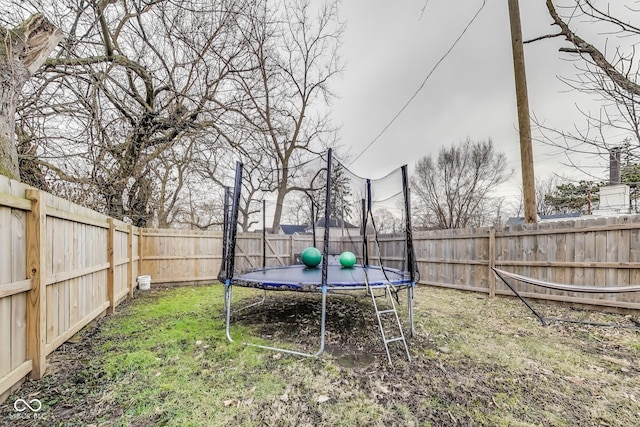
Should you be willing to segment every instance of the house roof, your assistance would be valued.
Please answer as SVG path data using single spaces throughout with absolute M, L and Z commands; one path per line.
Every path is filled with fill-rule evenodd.
M 293 225 L 281 224 L 280 227 L 283 233 L 287 235 L 300 234 L 304 233 L 307 229 L 308 226 L 304 225 Z
M 573 212 L 571 213 L 558 214 L 544 215 L 538 215 L 538 219 L 540 222 L 551 221 L 556 221 L 566 219 L 571 219 L 580 217 L 583 214 L 580 212 Z M 512 217 L 507 220 L 506 225 L 517 225 L 525 223 L 524 217 Z
M 344 222 L 344 228 L 350 228 L 355 229 L 359 228 L 359 227 L 348 222 L 340 220 L 341 219 L 329 219 L 329 228 L 342 228 Z M 325 218 L 322 218 L 315 222 L 315 227 L 325 227 L 326 222 Z M 309 226 L 307 229 L 310 228 Z

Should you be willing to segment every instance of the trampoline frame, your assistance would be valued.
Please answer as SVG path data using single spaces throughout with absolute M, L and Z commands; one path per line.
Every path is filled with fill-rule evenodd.
M 321 293 L 321 305 L 319 346 L 316 352 L 312 353 L 265 345 L 243 342 L 243 344 L 264 349 L 306 357 L 318 357 L 324 352 L 326 329 L 326 316 L 327 294 L 339 290 L 343 291 L 366 290 L 374 299 L 373 290 L 378 289 L 392 288 L 397 298 L 398 291 L 407 288 L 407 303 L 411 337 L 415 332 L 413 310 L 413 301 L 415 285 L 415 260 L 412 243 L 407 169 L 404 165 L 402 169 L 403 191 L 405 200 L 407 235 L 407 261 L 410 268 L 407 273 L 409 280 L 394 284 L 387 279 L 387 283 L 370 285 L 365 271 L 369 268 L 381 269 L 386 278 L 385 270 L 397 272 L 399 270 L 386 268 L 382 266 L 368 266 L 368 259 L 366 235 L 363 242 L 364 248 L 364 265 L 359 267 L 365 269 L 364 284 L 352 286 L 328 286 L 328 262 L 322 262 L 321 267 L 321 285 L 311 285 L 309 291 Z M 237 227 L 231 225 L 237 223 L 240 194 L 242 183 L 242 163 L 237 162 L 233 197 L 231 209 L 229 209 L 229 191 L 226 192 L 225 201 L 223 241 L 223 252 L 224 256 L 221 268 L 220 279 L 224 278 L 224 291 L 225 331 L 227 339 L 231 342 L 235 342 L 231 336 L 230 329 L 232 310 L 232 299 L 234 280 L 233 275 Z M 329 149 L 327 153 L 327 181 L 325 199 L 325 218 L 329 218 L 331 165 L 333 150 Z M 265 291 L 261 301 L 239 308 L 236 312 L 265 303 L 267 290 L 282 290 L 299 291 L 301 289 L 288 289 L 284 286 L 280 289 L 277 285 L 270 288 L 258 286 L 254 287 Z M 323 259 L 328 261 L 329 249 L 329 226 L 325 226 L 324 231 Z M 367 179 L 369 198 L 367 212 L 363 212 L 363 216 L 371 213 L 370 181 Z M 288 267 L 265 267 L 263 262 L 263 269 L 282 268 Z M 362 229 L 366 231 L 366 217 Z M 391 364 L 391 359 L 387 349 L 387 355 Z M 407 347 L 407 356 L 410 358 Z
M 327 288 L 324 284 L 321 291 L 322 296 L 320 326 L 320 342 L 318 350 L 314 353 L 309 353 L 277 347 L 245 342 L 242 344 L 269 350 L 275 351 L 307 357 L 318 357 L 324 352 L 326 329 L 326 306 Z M 231 314 L 232 284 L 225 282 L 225 290 L 224 295 L 226 326 L 225 330 L 227 338 L 230 342 L 235 342 L 230 334 Z M 257 303 L 251 304 L 238 310 L 238 311 L 262 304 L 266 298 L 263 298 L 263 300 Z
M 321 304 L 319 348 L 315 353 L 309 353 L 277 347 L 244 342 L 243 344 L 265 349 L 275 351 L 307 357 L 319 357 L 324 351 L 326 331 L 326 298 L 329 293 L 335 293 L 336 295 L 341 291 L 364 291 L 372 292 L 378 289 L 384 289 L 388 284 L 374 284 L 364 283 L 351 286 L 337 285 L 332 286 L 327 283 L 320 286 L 312 286 L 302 292 L 318 293 L 318 289 L 322 295 Z M 225 281 L 224 298 L 225 316 L 226 326 L 225 330 L 227 338 L 230 342 L 235 342 L 231 336 L 230 332 L 231 318 L 232 313 L 240 311 L 263 304 L 266 300 L 266 291 L 297 291 L 284 285 L 280 287 L 268 285 L 264 286 L 253 286 L 253 288 L 263 290 L 265 293 L 260 301 L 240 308 L 232 312 L 232 296 L 233 280 Z M 408 280 L 401 283 L 390 284 L 398 291 L 405 289 L 407 290 L 407 299 L 408 313 L 411 335 L 414 333 L 413 312 L 413 294 L 415 282 Z M 383 267 L 373 266 L 364 266 L 358 265 L 357 267 L 365 269 L 384 269 Z M 275 267 L 265 268 L 266 270 L 275 269 L 283 269 L 300 266 L 295 266 Z M 398 270 L 392 269 L 385 269 L 394 272 L 398 272 Z M 252 271 L 260 271 L 265 269 L 260 268 Z

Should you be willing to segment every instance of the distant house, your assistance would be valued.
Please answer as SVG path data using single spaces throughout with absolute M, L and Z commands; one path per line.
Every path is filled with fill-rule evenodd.
M 281 224 L 279 230 L 278 234 L 291 235 L 309 234 L 306 231 L 308 227 L 307 225 L 291 225 Z
M 538 215 L 538 222 L 547 222 L 567 220 L 576 219 L 582 216 L 582 213 L 578 212 L 573 212 L 571 213 L 558 214 L 544 215 Z M 507 220 L 505 225 L 509 226 L 514 225 L 524 224 L 525 222 L 524 217 L 512 217 Z
M 616 185 L 601 186 L 598 192 L 599 198 L 598 208 L 593 211 L 593 216 L 610 216 L 627 215 L 632 212 L 630 202 L 630 194 L 631 188 L 625 184 L 620 184 Z
M 339 219 L 329 219 L 328 223 L 329 225 L 329 237 L 352 236 L 358 236 L 360 233 L 360 227 Z M 327 221 L 323 218 L 322 218 L 315 222 L 315 227 L 316 235 L 323 235 L 325 227 Z M 306 230 L 308 233 L 313 232 L 312 226 L 308 226 Z

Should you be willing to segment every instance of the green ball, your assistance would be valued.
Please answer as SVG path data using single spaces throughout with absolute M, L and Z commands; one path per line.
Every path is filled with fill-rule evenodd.
M 356 257 L 352 252 L 346 251 L 340 255 L 340 260 L 339 258 L 340 263 L 343 267 L 350 268 L 354 266 L 356 262 Z
M 313 247 L 307 247 L 302 251 L 301 255 L 301 259 L 305 266 L 312 268 L 317 266 L 321 263 L 322 259 L 322 254 L 317 248 Z

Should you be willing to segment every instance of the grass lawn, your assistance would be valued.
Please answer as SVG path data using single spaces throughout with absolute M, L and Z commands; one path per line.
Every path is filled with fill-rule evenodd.
M 318 344 L 319 296 L 271 292 L 263 305 L 239 312 L 232 326 L 233 344 L 225 340 L 222 285 L 147 290 L 118 308 L 118 312 L 92 324 L 50 356 L 47 374 L 41 381 L 28 381 L 0 407 L 0 425 L 28 426 L 432 426 L 640 426 L 640 329 L 555 323 L 543 328 L 518 300 L 420 286 L 416 292 L 416 334 L 409 343 L 413 361 L 408 363 L 399 347 L 393 351 L 394 367 L 388 366 L 369 297 L 333 296 L 328 297 L 327 352 L 320 358 L 301 358 L 243 345 L 241 341 L 268 343 L 314 352 Z M 606 322 L 628 323 L 628 317 L 535 304 L 548 314 Z M 13 404 L 17 398 L 41 400 L 43 407 L 38 413 L 16 413 Z M 233 296 L 237 306 L 259 299 L 261 292 L 235 287 Z

